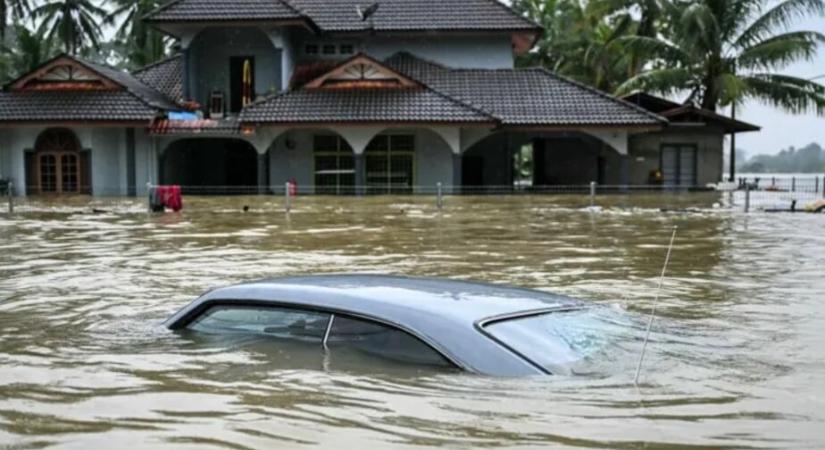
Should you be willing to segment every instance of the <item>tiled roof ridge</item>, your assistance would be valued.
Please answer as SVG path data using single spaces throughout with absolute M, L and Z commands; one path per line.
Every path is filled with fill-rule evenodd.
M 428 83 L 395 68 L 393 69 L 416 81 L 429 90 L 455 103 L 465 107 L 492 119 L 497 122 L 501 122 L 501 118 L 496 116 L 492 112 L 488 111 L 481 107 L 472 103 L 457 98 L 439 89 L 433 87 Z M 387 61 L 397 56 L 406 56 L 436 67 L 446 71 L 451 72 L 454 70 L 441 64 L 425 58 L 421 58 L 407 51 L 402 50 L 393 54 L 383 61 Z
M 120 70 L 111 66 L 90 61 L 74 56 L 69 55 L 74 60 L 92 70 L 104 76 L 122 87 L 131 95 L 146 105 L 154 109 L 161 110 L 167 109 L 142 95 L 122 80 L 112 78 L 111 73 L 106 75 L 105 71 L 109 71 L 121 76 L 128 77 L 133 82 L 139 84 L 144 88 L 153 92 L 173 104 L 175 103 L 167 98 L 166 95 L 160 92 L 136 78 L 128 72 Z
M 170 8 L 176 4 L 181 2 L 183 0 L 170 0 L 158 6 L 145 14 L 141 18 L 141 20 L 146 20 L 159 13 Z
M 540 72 L 549 77 L 571 84 L 614 102 L 630 108 L 647 116 L 661 123 L 666 123 L 670 122 L 666 118 L 625 100 L 607 93 L 589 85 L 579 82 L 568 77 L 557 74 L 543 67 L 532 67 L 528 68 L 522 68 L 516 70 L 529 71 L 535 71 Z
M 160 60 L 148 64 L 133 70 L 130 72 L 132 75 L 136 75 L 146 71 L 157 67 L 158 66 L 168 63 L 182 57 L 182 53 L 178 53 L 165 57 Z
M 534 27 L 544 30 L 544 27 L 533 20 L 522 15 L 515 11 L 512 7 L 505 4 L 498 0 L 485 0 L 495 4 L 509 13 Z

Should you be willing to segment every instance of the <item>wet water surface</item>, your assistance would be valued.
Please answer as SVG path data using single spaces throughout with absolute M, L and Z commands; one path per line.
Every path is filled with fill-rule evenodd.
M 681 197 L 603 197 L 601 211 L 583 210 L 584 197 L 528 197 L 448 198 L 444 211 L 437 212 L 432 198 L 300 198 L 287 218 L 277 198 L 188 199 L 184 214 L 147 215 L 141 201 L 37 201 L 18 206 L 16 215 L 0 215 L 0 446 L 15 448 L 289 448 L 312 447 L 346 448 L 499 447 L 526 448 L 822 448 L 825 444 L 825 215 L 744 213 L 712 208 L 718 197 L 699 194 Z M 273 276 L 333 272 L 370 272 L 465 278 L 533 287 L 575 296 L 639 315 L 650 309 L 672 225 L 680 228 L 639 388 L 632 383 L 638 349 L 627 348 L 594 376 L 503 379 L 401 366 L 341 354 L 331 357 L 239 339 L 227 341 L 171 333 L 159 325 L 166 317 L 210 287 Z

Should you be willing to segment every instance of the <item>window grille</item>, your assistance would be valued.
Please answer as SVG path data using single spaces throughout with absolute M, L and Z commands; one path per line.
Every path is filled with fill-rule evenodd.
M 366 182 L 369 193 L 404 194 L 412 193 L 414 182 L 414 159 L 415 141 L 413 135 L 381 135 L 372 140 L 367 147 L 365 154 Z
M 348 143 L 339 136 L 331 135 L 315 135 L 313 142 L 315 173 L 315 194 L 330 195 L 354 194 L 355 176 L 354 158 L 352 149 Z

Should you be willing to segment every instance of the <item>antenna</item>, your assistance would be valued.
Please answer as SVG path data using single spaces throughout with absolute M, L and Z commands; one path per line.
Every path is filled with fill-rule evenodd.
M 678 227 L 674 226 L 672 230 L 672 234 L 667 253 L 660 277 L 656 293 L 647 326 L 642 349 L 636 370 L 634 380 L 634 385 L 638 385 L 638 381 L 640 374 L 651 330 L 652 324 L 656 315 L 659 298 L 665 275 L 670 258 Z

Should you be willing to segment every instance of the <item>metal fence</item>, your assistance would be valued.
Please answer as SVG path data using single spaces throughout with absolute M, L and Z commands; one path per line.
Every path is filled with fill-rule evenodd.
M 743 177 L 732 183 L 722 183 L 712 186 L 626 185 L 600 185 L 596 183 L 581 185 L 553 185 L 541 186 L 519 185 L 484 186 L 454 186 L 440 183 L 426 186 L 409 186 L 397 195 L 417 197 L 431 196 L 434 205 L 440 209 L 445 206 L 445 196 L 490 196 L 565 195 L 583 197 L 569 201 L 580 206 L 634 207 L 639 203 L 634 196 L 647 196 L 643 203 L 647 206 L 663 209 L 679 208 L 692 203 L 742 211 L 803 211 L 825 198 L 825 176 L 790 177 Z M 332 195 L 328 191 L 317 191 L 314 187 L 287 184 L 276 186 L 181 186 L 184 198 L 215 195 L 228 196 L 254 196 L 269 207 L 290 211 L 300 204 L 300 197 L 318 197 Z M 16 202 L 19 211 L 28 211 L 40 204 L 74 206 L 83 205 L 87 208 L 94 208 L 98 205 L 111 205 L 119 202 L 132 208 L 147 201 L 148 194 L 142 188 L 139 197 L 130 199 L 123 195 L 123 187 L 113 187 L 109 190 L 98 187 L 95 191 L 96 197 L 90 200 L 80 195 L 70 199 L 52 196 L 14 197 L 15 189 L 13 183 L 0 180 L 0 192 L 9 207 L 0 209 L 14 212 Z M 335 193 L 351 196 L 368 197 L 387 195 L 386 186 L 351 186 Z M 257 200 L 245 200 L 241 203 L 255 205 Z M 712 195 L 699 197 L 700 192 Z
M 772 175 L 768 176 L 761 176 L 739 177 L 735 185 L 727 188 L 735 194 L 732 198 L 732 204 L 741 206 L 745 211 L 790 212 L 821 212 L 825 207 L 825 176 L 781 176 Z

